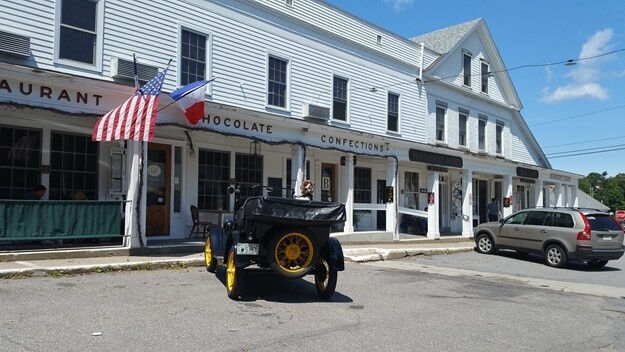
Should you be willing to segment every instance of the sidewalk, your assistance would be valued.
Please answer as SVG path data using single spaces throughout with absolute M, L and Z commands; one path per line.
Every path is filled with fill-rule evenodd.
M 158 268 L 196 266 L 204 266 L 204 241 L 195 241 L 171 241 L 149 246 L 143 253 L 132 255 L 126 248 L 89 248 L 54 250 L 32 252 L 8 253 L 0 253 L 0 278 L 11 278 L 23 276 L 54 275 L 78 273 L 129 270 L 142 270 Z M 465 238 L 458 236 L 450 236 L 435 240 L 424 238 L 409 240 L 370 242 L 341 242 L 346 262 L 362 262 L 398 259 L 406 256 L 447 254 L 473 250 L 474 243 L 472 238 Z

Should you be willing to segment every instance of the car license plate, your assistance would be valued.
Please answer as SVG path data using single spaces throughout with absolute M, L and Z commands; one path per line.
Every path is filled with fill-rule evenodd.
M 259 244 L 251 243 L 238 243 L 236 247 L 236 253 L 239 255 L 258 255 L 259 251 Z
M 606 240 L 612 240 L 612 236 L 603 236 L 603 239 Z

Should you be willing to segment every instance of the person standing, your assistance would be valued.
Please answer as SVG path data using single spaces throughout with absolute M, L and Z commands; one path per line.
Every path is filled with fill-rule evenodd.
M 41 200 L 41 199 L 45 194 L 47 190 L 47 188 L 43 185 L 38 185 L 24 195 L 24 199 L 27 200 Z
M 499 206 L 497 198 L 492 198 L 490 203 L 489 203 L 487 207 L 488 211 L 488 218 L 489 222 L 494 222 L 498 221 L 501 216 L 501 212 Z

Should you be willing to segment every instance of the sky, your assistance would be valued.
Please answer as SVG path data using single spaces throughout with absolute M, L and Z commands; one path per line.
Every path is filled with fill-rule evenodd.
M 523 105 L 522 115 L 550 162 L 553 169 L 565 171 L 585 176 L 592 172 L 607 172 L 609 178 L 625 171 L 625 0 L 584 1 L 580 0 L 446 0 L 442 1 L 420 0 L 325 0 L 329 3 L 360 18 L 405 38 L 410 38 L 478 18 L 484 19 Z M 576 65 L 563 65 L 569 59 L 575 60 Z

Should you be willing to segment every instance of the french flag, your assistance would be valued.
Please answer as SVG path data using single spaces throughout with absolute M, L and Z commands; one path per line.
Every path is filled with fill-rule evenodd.
M 172 99 L 180 106 L 189 122 L 196 125 L 204 116 L 204 103 L 205 91 L 204 86 L 214 79 L 210 80 L 203 80 L 197 81 L 182 87 L 169 94 Z

